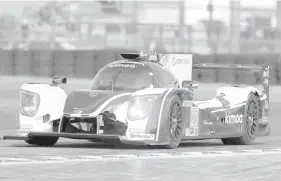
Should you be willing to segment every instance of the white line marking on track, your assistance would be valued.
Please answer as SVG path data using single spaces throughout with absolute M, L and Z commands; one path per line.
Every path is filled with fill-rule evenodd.
M 237 150 L 231 150 L 227 151 L 223 150 L 217 151 L 212 151 L 190 152 L 181 152 L 159 153 L 151 153 L 131 154 L 127 154 L 105 155 L 95 156 L 89 155 L 67 156 L 46 156 L 30 157 L 28 158 L 23 156 L 21 157 L 0 157 L 0 165 L 8 165 L 31 164 L 46 164 L 61 163 L 74 162 L 78 162 L 109 161 L 120 160 L 141 159 L 145 159 L 168 158 L 196 158 L 215 157 L 226 156 L 224 157 L 233 156 L 245 156 L 260 155 L 277 154 L 281 154 L 281 148 L 269 148 L 265 149 L 259 149 Z

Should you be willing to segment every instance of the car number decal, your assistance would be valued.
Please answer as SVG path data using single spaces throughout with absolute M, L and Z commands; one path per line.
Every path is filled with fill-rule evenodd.
M 186 128 L 185 133 L 186 136 L 198 136 L 199 128 L 198 124 L 199 120 L 199 109 L 197 108 L 191 107 L 190 114 L 191 112 L 190 117 L 190 123 L 189 128 Z
M 191 108 L 191 116 L 190 127 L 198 127 L 199 115 L 199 109 L 195 108 Z

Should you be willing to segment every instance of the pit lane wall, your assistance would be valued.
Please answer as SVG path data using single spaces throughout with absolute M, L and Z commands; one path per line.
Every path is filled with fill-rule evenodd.
M 36 50 L 32 51 L 2 51 L 0 53 L 0 75 L 19 76 L 33 76 L 50 77 L 56 75 L 63 75 L 68 77 L 83 78 L 93 78 L 101 67 L 115 60 L 120 59 L 119 52 L 135 52 L 137 51 L 121 50 L 109 50 L 91 51 L 87 50 L 83 51 L 40 51 Z M 193 59 L 194 63 L 199 62 L 211 63 L 252 64 L 261 64 L 267 61 L 271 63 L 272 70 L 271 71 L 271 84 L 281 84 L 281 60 L 279 54 L 228 54 L 206 55 L 200 55 L 194 54 Z M 193 74 L 193 79 L 203 82 L 223 82 L 237 84 L 259 84 L 261 80 L 259 75 L 261 74 L 249 72 L 221 71 L 210 70 L 196 70 Z

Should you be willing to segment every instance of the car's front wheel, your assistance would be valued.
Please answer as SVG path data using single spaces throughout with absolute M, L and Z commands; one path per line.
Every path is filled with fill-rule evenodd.
M 25 142 L 32 145 L 45 146 L 52 146 L 56 144 L 59 138 L 57 137 L 32 137 L 27 140 Z
M 182 139 L 182 137 L 184 133 L 184 124 L 182 112 L 182 102 L 178 95 L 174 94 L 176 95 L 172 95 L 170 99 L 167 113 L 165 119 L 166 124 L 165 127 L 166 135 L 168 136 L 168 140 L 169 144 L 164 146 L 166 147 L 164 148 L 173 149 L 174 149 L 178 147 Z

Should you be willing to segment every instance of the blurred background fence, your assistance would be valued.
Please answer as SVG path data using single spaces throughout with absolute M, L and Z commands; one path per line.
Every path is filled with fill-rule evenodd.
M 39 76 L 50 77 L 56 75 L 62 75 L 70 77 L 83 78 L 93 78 L 100 69 L 105 65 L 113 61 L 120 59 L 120 52 L 124 52 L 129 50 L 119 50 L 116 49 L 112 50 L 70 50 L 68 51 L 62 50 L 47 51 L 49 50 L 41 51 L 34 50 L 26 51 L 18 51 L 8 50 L 0 51 L 0 71 L 2 75 L 10 75 L 14 76 L 18 75 Z M 281 63 L 279 54 L 221 54 L 205 55 L 193 54 L 193 62 L 218 63 L 243 64 L 262 64 L 269 60 L 271 67 L 271 77 L 270 84 L 281 84 Z M 203 82 L 221 82 L 237 84 L 260 84 L 261 80 L 262 72 L 258 73 L 248 72 L 226 71 L 221 70 L 217 71 L 213 70 L 197 70 L 193 72 L 193 79 Z

